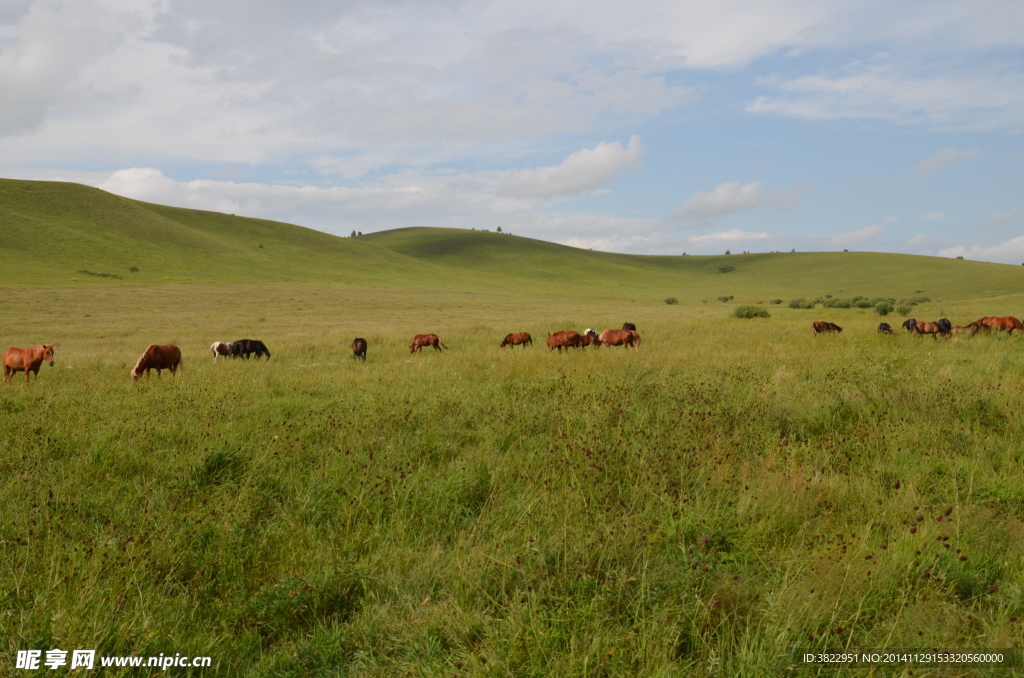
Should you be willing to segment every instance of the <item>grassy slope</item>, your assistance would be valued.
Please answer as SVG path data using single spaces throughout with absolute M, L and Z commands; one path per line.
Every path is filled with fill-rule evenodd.
M 857 253 L 790 253 L 719 256 L 640 256 L 587 251 L 537 240 L 481 231 L 409 227 L 350 240 L 283 223 L 149 204 L 119 197 L 78 184 L 0 180 L 0 285 L 122 284 L 126 283 L 312 281 L 516 293 L 545 297 L 569 295 L 596 298 L 643 298 L 648 300 L 674 296 L 685 304 L 732 294 L 737 302 L 766 301 L 773 297 L 864 294 L 904 297 L 923 289 L 933 298 L 960 299 L 1017 293 L 1024 285 L 1024 267 L 893 254 Z M 121 275 L 121 280 L 83 275 L 82 270 Z M 137 275 L 128 273 L 129 265 L 142 269 Z M 718 271 L 723 266 L 735 267 L 729 274 Z

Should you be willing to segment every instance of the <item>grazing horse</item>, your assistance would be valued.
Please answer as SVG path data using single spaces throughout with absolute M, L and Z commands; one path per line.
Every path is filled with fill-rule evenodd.
M 914 333 L 916 326 L 917 322 L 915 318 L 911 318 L 906 320 L 902 323 L 902 327 L 909 333 Z
M 263 342 L 256 340 L 243 339 L 232 343 L 232 349 L 233 355 L 240 356 L 245 359 L 249 359 L 250 354 L 255 354 L 257 359 L 265 355 L 268 361 L 272 356 Z
M 624 329 L 618 330 L 606 329 L 599 334 L 598 341 L 607 346 L 615 346 L 632 347 L 637 351 L 641 341 L 640 335 L 635 331 Z
M 588 328 L 580 338 L 578 347 L 583 348 L 592 344 L 594 344 L 595 348 L 599 347 L 601 344 L 599 337 L 599 333 L 594 329 Z
M 888 323 L 883 322 L 878 326 L 877 331 L 879 333 L 889 335 L 895 335 L 891 327 Z
M 944 329 L 944 327 L 937 322 L 932 322 L 918 321 L 915 326 L 914 332 L 915 336 L 932 335 L 935 340 L 939 335 L 949 338 L 949 332 Z
M 971 324 L 980 329 L 1006 331 L 1010 336 L 1015 329 L 1024 333 L 1024 326 L 1021 321 L 1011 316 L 1003 317 L 985 317 L 978 320 Z
M 432 346 L 436 351 L 440 352 L 442 348 L 447 349 L 448 347 L 444 345 L 436 334 L 418 334 L 414 336 L 413 341 L 409 348 L 410 354 L 420 350 L 425 346 Z
M 500 346 L 503 348 L 508 345 L 514 346 L 521 345 L 525 348 L 528 345 L 532 345 L 532 338 L 530 334 L 526 332 L 522 332 L 518 333 L 510 333 L 504 338 Z
M 213 343 L 211 346 L 211 350 L 215 363 L 221 356 L 228 357 L 233 357 L 233 344 L 218 341 Z
M 131 377 L 133 381 L 138 380 L 144 371 L 148 380 L 151 369 L 156 369 L 159 378 L 163 369 L 168 369 L 173 375 L 182 365 L 182 358 L 180 349 L 176 345 L 171 344 L 167 345 L 150 345 L 144 352 L 135 366 L 131 371 Z
M 581 335 L 574 331 L 557 331 L 548 335 L 546 342 L 550 350 L 557 349 L 560 353 L 563 348 L 567 349 L 571 347 L 579 347 L 582 339 Z
M 820 321 L 816 321 L 812 323 L 812 330 L 814 335 L 817 335 L 821 333 L 829 333 L 833 332 L 840 333 L 844 330 L 836 324 L 830 322 Z
M 47 361 L 52 368 L 54 364 L 54 353 L 52 344 L 43 344 L 24 349 L 13 347 L 7 349 L 3 355 L 3 382 L 11 384 L 14 372 L 25 371 L 26 383 L 29 383 L 30 375 L 34 374 L 38 381 L 38 372 L 43 362 Z
M 632 323 L 628 322 L 627 322 L 623 324 L 622 329 L 626 330 L 637 331 L 636 325 Z
M 360 359 L 364 361 L 366 360 L 366 354 L 368 346 L 367 341 L 363 338 L 355 338 L 352 343 L 351 347 L 353 354 L 353 359 Z
M 942 330 L 948 336 L 952 328 L 952 322 L 947 318 L 943 318 L 935 322 Z

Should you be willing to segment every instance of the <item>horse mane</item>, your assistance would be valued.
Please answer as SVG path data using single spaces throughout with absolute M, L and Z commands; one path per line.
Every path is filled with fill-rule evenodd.
M 145 362 L 148 354 L 148 348 L 142 355 L 139 359 L 135 366 L 131 369 L 131 374 L 133 378 L 138 378 L 141 374 L 144 367 L 143 363 Z

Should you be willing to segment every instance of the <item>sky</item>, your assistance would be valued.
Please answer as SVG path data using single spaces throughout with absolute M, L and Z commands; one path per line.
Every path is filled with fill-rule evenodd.
M 1024 264 L 1024 3 L 1019 0 L 707 0 L 585 0 L 0 0 L 0 178 L 76 181 L 139 200 L 285 221 L 341 235 L 411 226 L 494 229 L 580 247 L 642 254 L 857 250 L 913 253 Z

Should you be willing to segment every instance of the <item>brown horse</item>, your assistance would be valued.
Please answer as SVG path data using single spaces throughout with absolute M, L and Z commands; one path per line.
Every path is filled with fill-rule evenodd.
M 599 334 L 598 339 L 599 345 L 612 346 L 632 347 L 637 351 L 641 341 L 641 337 L 636 331 L 625 329 L 620 330 L 606 329 Z
M 425 346 L 432 346 L 436 351 L 440 352 L 442 348 L 447 349 L 448 347 L 444 345 L 436 334 L 416 334 L 409 348 L 410 354 L 420 350 Z
M 950 331 L 950 335 L 959 335 L 974 336 L 979 331 L 979 327 L 972 324 L 972 325 L 951 327 Z
M 949 338 L 949 333 L 939 322 L 932 322 L 918 321 L 914 327 L 913 331 L 916 336 L 932 335 L 934 340 L 940 335 Z
M 550 350 L 557 349 L 560 353 L 563 348 L 567 349 L 571 347 L 579 347 L 581 342 L 581 335 L 574 331 L 557 331 L 548 335 L 546 342 Z
M 1010 336 L 1015 329 L 1024 333 L 1024 326 L 1021 321 L 1011 316 L 1003 317 L 985 317 L 978 320 L 970 325 L 988 331 L 994 329 L 1000 331 L 1006 331 Z
M 3 382 L 10 384 L 15 372 L 24 371 L 26 376 L 26 384 L 30 379 L 30 374 L 34 374 L 37 381 L 39 368 L 44 361 L 48 362 L 51 368 L 54 364 L 54 352 L 52 344 L 43 344 L 24 349 L 13 347 L 7 349 L 3 355 Z
M 351 347 L 353 354 L 353 359 L 360 359 L 365 362 L 366 358 L 366 354 L 368 346 L 367 341 L 363 338 L 357 338 L 353 340 Z
M 522 332 L 518 333 L 510 333 L 505 337 L 500 346 L 503 348 L 508 345 L 514 346 L 521 345 L 525 348 L 528 345 L 532 345 L 532 338 L 530 334 L 526 332 Z
M 816 321 L 812 323 L 812 330 L 814 335 L 834 332 L 840 333 L 844 330 L 836 324 L 830 322 L 820 321 Z
M 168 369 L 173 375 L 182 365 L 182 358 L 180 349 L 176 345 L 171 344 L 167 345 L 150 345 L 144 352 L 135 366 L 131 371 L 131 377 L 133 381 L 138 380 L 144 371 L 148 380 L 151 369 L 156 369 L 159 378 L 163 369 Z
M 579 347 L 584 348 L 592 344 L 597 348 L 601 345 L 598 332 L 593 329 L 586 329 L 584 333 L 580 338 Z

